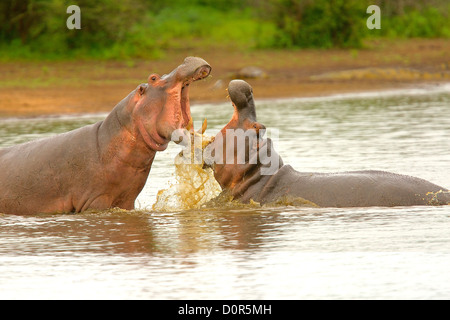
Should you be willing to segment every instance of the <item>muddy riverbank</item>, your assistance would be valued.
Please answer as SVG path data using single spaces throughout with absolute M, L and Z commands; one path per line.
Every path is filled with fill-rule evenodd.
M 450 41 L 443 39 L 416 39 L 399 41 L 387 40 L 371 41 L 365 49 L 300 50 L 258 51 L 241 52 L 237 49 L 216 51 L 209 49 L 191 49 L 167 53 L 163 59 L 152 61 L 135 60 L 119 61 L 48 61 L 4 62 L 0 63 L 0 116 L 31 116 L 54 114 L 97 112 L 109 111 L 122 99 L 139 84 L 146 81 L 149 74 L 155 72 L 163 74 L 175 67 L 188 55 L 201 56 L 213 66 L 212 77 L 191 86 L 191 103 L 214 102 L 225 101 L 227 94 L 225 90 L 229 81 L 234 78 L 241 78 L 240 70 L 245 67 L 252 66 L 259 68 L 263 71 L 261 77 L 245 79 L 253 86 L 257 98 L 321 96 L 331 94 L 403 88 L 425 84 L 434 84 L 450 81 L 450 61 L 448 57 L 450 50 Z

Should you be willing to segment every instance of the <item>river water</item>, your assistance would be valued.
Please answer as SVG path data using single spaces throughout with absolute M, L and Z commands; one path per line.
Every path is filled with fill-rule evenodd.
M 20 216 L 0 214 L 0 299 L 450 299 L 450 206 L 435 207 L 357 208 L 302 208 L 288 207 L 266 208 L 213 207 L 183 211 L 152 211 L 158 191 L 169 186 L 174 170 L 173 159 L 180 150 L 179 146 L 170 143 L 168 150 L 156 156 L 148 182 L 136 203 L 139 210 L 128 212 L 117 210 L 93 213 Z M 450 85 L 442 85 L 408 90 L 302 99 L 257 100 L 258 120 L 271 130 L 276 148 L 286 163 L 301 171 L 334 172 L 352 170 L 377 169 L 418 176 L 450 189 Z M 0 146 L 7 146 L 63 132 L 101 120 L 105 114 L 21 119 L 0 119 Z M 230 119 L 232 111 L 231 103 L 196 105 L 191 108 L 197 129 L 206 116 L 209 124 L 206 134 L 215 135 Z

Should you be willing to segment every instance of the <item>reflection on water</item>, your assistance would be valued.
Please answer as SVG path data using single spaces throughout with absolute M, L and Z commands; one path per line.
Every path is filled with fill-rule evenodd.
M 187 211 L 179 213 L 135 212 L 93 213 L 69 215 L 26 217 L 2 216 L 2 243 L 0 247 L 0 298 L 106 298 L 184 299 L 239 298 L 244 299 L 293 298 L 450 298 L 448 263 L 450 256 L 449 211 L 444 208 L 414 208 L 390 209 L 311 209 L 229 210 Z
M 280 207 L 276 208 L 260 208 L 225 207 L 166 212 L 151 210 L 158 191 L 169 185 L 174 171 L 173 160 L 180 147 L 172 144 L 167 151 L 157 155 L 147 184 L 137 203 L 139 209 L 132 211 L 89 212 L 76 215 L 0 216 L 0 298 L 94 298 L 191 299 L 232 298 L 238 299 L 305 298 L 450 298 L 450 279 L 448 268 L 450 257 L 450 207 L 353 208 L 349 209 Z M 257 104 L 258 120 L 266 125 L 280 129 L 280 139 L 275 146 L 285 162 L 302 171 L 337 171 L 367 169 L 381 169 L 417 176 L 450 187 L 450 117 L 446 116 L 450 105 L 450 94 L 443 90 L 429 94 L 412 92 L 406 95 L 384 95 L 273 101 L 261 101 Z M 65 131 L 100 120 L 104 115 L 94 116 L 16 120 L 12 119 L 0 120 L 0 146 L 5 146 Z M 231 118 L 232 108 L 228 105 L 221 107 L 210 105 L 193 106 L 192 113 L 195 120 L 208 116 L 209 128 L 206 134 L 213 135 Z

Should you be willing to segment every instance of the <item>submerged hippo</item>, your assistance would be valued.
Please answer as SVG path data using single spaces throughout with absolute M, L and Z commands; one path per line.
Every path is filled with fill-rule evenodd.
M 214 176 L 224 190 L 243 202 L 255 201 L 263 204 L 276 202 L 286 198 L 288 202 L 294 203 L 311 204 L 323 207 L 407 206 L 420 205 L 441 205 L 450 204 L 450 193 L 443 188 L 425 180 L 409 176 L 380 171 L 359 171 L 336 173 L 298 172 L 289 165 L 284 165 L 280 157 L 273 148 L 271 139 L 263 139 L 265 127 L 257 122 L 252 90 L 249 84 L 242 80 L 232 80 L 229 85 L 228 90 L 234 109 L 234 113 L 231 120 L 216 136 L 214 141 L 205 149 L 206 163 L 214 168 Z M 296 199 L 303 200 L 298 203 Z
M 6 148 L 0 150 L 0 213 L 25 214 L 63 212 L 79 212 L 89 209 L 103 209 L 117 207 L 130 210 L 134 208 L 135 200 L 145 184 L 156 152 L 165 150 L 174 131 L 185 127 L 191 120 L 189 98 L 189 85 L 194 81 L 207 77 L 212 69 L 202 58 L 189 57 L 169 74 L 161 77 L 156 74 L 149 75 L 148 83 L 141 84 L 119 103 L 115 107 L 105 120 L 59 135 Z

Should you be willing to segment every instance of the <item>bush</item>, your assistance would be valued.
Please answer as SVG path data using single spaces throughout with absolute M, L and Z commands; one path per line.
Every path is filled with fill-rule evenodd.
M 317 47 L 321 48 L 340 47 L 359 47 L 364 34 L 365 22 L 365 12 L 366 8 L 364 1 L 356 0 L 336 0 L 332 1 L 324 0 L 271 0 L 269 8 L 265 9 L 272 13 L 268 15 L 269 19 L 274 22 L 276 29 L 271 46 L 278 47 Z
M 69 0 L 23 0 L 19 1 L 7 0 L 0 3 L 0 19 L 6 23 L 0 24 L 0 40 L 2 51 L 7 51 L 6 55 L 14 53 L 16 58 L 29 58 L 31 52 L 34 58 L 45 58 L 91 56 L 101 56 L 108 53 L 110 49 L 116 48 L 118 44 L 136 45 L 137 43 L 130 32 L 136 24 L 144 24 L 146 8 L 139 0 L 124 0 L 120 1 L 110 0 L 77 0 L 77 4 L 81 9 L 81 30 L 69 30 L 66 26 L 66 21 L 69 16 L 66 12 L 67 7 L 73 3 Z
M 382 28 L 380 31 L 380 35 L 396 38 L 434 38 L 439 37 L 450 38 L 450 18 L 449 14 L 450 10 L 450 5 L 448 5 L 446 10 L 440 10 L 434 7 L 428 6 L 421 8 L 405 8 L 403 14 L 388 16 L 382 19 Z
M 221 0 L 213 2 L 198 0 L 153 1 L 127 0 L 118 1 L 114 0 L 76 0 L 77 5 L 81 8 L 81 30 L 69 30 L 66 26 L 66 20 L 69 16 L 65 9 L 73 2 L 69 0 L 1 0 L 0 5 L 0 20 L 8 22 L 0 25 L 0 55 L 2 59 L 15 58 L 33 59 L 82 58 L 120 59 L 127 58 L 156 58 L 161 56 L 164 50 L 190 47 L 199 45 L 210 46 L 242 46 L 246 48 L 254 46 L 259 24 L 253 19 L 251 10 L 243 8 L 241 0 Z
M 81 30 L 67 30 L 66 25 L 67 15 L 66 8 L 74 2 L 70 0 L 1 0 L 0 8 L 0 59 L 44 59 L 88 58 L 111 59 L 144 58 L 157 58 L 164 54 L 165 50 L 203 46 L 214 48 L 234 47 L 244 50 L 251 48 L 282 48 L 311 47 L 320 48 L 343 47 L 359 47 L 364 37 L 450 37 L 450 6 L 447 0 L 272 0 L 265 1 L 249 0 L 218 0 L 213 2 L 205 0 L 120 0 L 76 0 L 77 5 L 81 8 Z M 369 4 L 378 4 L 381 9 L 381 30 L 368 30 L 366 26 L 367 15 L 366 10 Z

